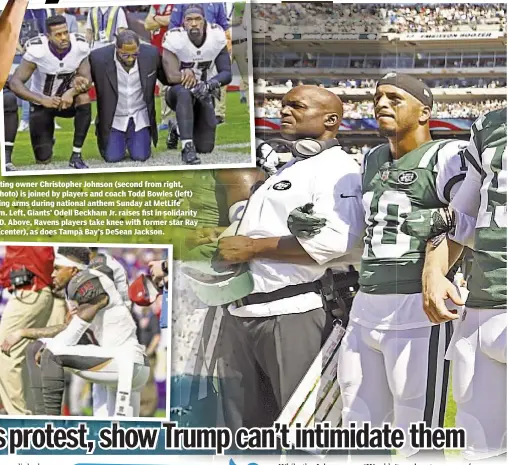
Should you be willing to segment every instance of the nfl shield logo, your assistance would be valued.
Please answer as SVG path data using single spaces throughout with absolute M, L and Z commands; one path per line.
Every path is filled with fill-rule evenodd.
M 383 182 L 386 182 L 388 180 L 389 176 L 389 171 L 390 170 L 386 169 L 382 171 L 381 172 L 380 177 Z

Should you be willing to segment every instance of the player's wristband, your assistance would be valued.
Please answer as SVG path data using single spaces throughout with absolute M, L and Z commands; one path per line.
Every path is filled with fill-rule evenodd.
M 164 260 L 161 267 L 163 272 L 167 277 L 168 274 L 168 262 L 165 260 Z

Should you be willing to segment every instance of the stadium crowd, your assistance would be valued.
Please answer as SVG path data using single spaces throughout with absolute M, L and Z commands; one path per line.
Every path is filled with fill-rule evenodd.
M 433 109 L 433 117 L 438 118 L 476 118 L 481 115 L 490 111 L 506 107 L 506 100 L 491 99 L 493 100 L 476 101 L 442 102 L 436 102 Z M 349 119 L 353 119 L 374 118 L 374 105 L 371 99 L 358 102 L 350 101 L 343 101 L 344 107 L 344 118 Z M 256 101 L 255 115 L 259 118 L 280 118 L 281 100 L 275 98 L 267 99 Z
M 445 5 L 435 4 L 419 4 L 408 6 L 388 4 L 334 5 L 327 3 L 307 3 L 261 4 L 253 5 L 254 18 L 264 20 L 270 24 L 269 31 L 279 26 L 296 26 L 304 24 L 308 26 L 319 26 L 323 32 L 387 32 L 396 33 L 419 32 L 442 32 L 483 29 L 485 26 L 498 28 L 502 31 L 506 24 L 506 8 L 504 4 L 449 4 Z
M 327 88 L 331 88 L 336 87 L 344 89 L 374 89 L 377 81 L 376 79 L 347 79 L 335 80 L 323 78 L 318 81 L 314 79 L 300 80 L 294 82 L 290 79 L 272 79 L 268 80 L 262 79 L 258 79 L 256 83 L 256 90 L 265 91 L 267 87 L 291 87 L 294 85 L 308 84 L 313 85 L 321 85 Z M 477 77 L 465 78 L 431 79 L 422 79 L 431 88 L 451 89 L 470 88 L 480 88 L 487 89 L 505 88 L 507 84 L 506 78 L 489 78 Z

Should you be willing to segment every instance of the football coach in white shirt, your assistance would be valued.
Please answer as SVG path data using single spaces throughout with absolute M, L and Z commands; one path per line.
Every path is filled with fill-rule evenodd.
M 340 148 L 335 138 L 343 115 L 342 101 L 331 92 L 315 86 L 298 86 L 287 93 L 282 100 L 281 133 L 295 157 L 254 192 L 245 210 L 236 236 L 220 239 L 219 244 L 219 258 L 232 264 L 248 262 L 254 281 L 254 289 L 250 295 L 230 305 L 224 319 L 223 335 L 220 339 L 218 370 L 226 426 L 231 428 L 271 426 L 278 416 L 315 358 L 331 330 L 333 318 L 323 307 L 318 285 L 327 268 L 337 268 L 337 258 L 346 265 L 355 261 L 350 257 L 343 257 L 356 245 L 363 234 L 364 225 L 359 168 L 354 159 Z M 291 235 L 286 223 L 291 210 L 312 202 L 315 215 L 325 219 L 324 233 L 303 239 Z

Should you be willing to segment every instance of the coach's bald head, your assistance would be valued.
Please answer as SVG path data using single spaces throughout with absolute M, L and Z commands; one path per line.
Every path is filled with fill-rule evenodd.
M 338 96 L 327 90 L 316 86 L 302 85 L 294 88 L 285 95 L 282 100 L 281 121 L 281 133 L 284 138 L 291 140 L 301 139 L 306 137 L 324 141 L 330 139 L 335 138 L 341 122 L 343 114 L 343 107 L 342 102 Z

